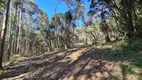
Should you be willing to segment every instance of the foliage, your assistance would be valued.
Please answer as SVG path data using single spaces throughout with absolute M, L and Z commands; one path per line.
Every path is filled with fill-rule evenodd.
M 121 68 L 125 68 L 125 71 L 122 71 L 126 74 L 136 74 L 135 69 L 135 67 L 129 64 L 123 63 L 121 63 L 119 64 Z
M 141 51 L 142 47 L 141 45 L 142 45 L 140 42 L 142 41 L 141 39 L 137 40 L 132 42 L 134 43 L 130 44 L 126 43 L 128 42 L 122 41 L 118 42 L 113 44 L 112 51 L 111 52 L 113 57 L 120 57 L 127 58 L 127 56 L 132 55 L 130 56 L 135 55 L 139 55 Z
M 142 22 L 141 24 L 142 19 L 140 19 L 136 24 L 136 35 L 138 38 L 142 38 L 142 34 L 141 36 L 142 32 Z

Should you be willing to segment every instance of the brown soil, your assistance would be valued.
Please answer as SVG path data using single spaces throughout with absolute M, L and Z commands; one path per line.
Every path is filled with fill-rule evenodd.
M 4 70 L 4 75 L 6 75 L 1 78 L 3 80 L 123 80 L 126 78 L 129 80 L 138 80 L 138 79 L 137 75 L 133 75 L 123 74 L 122 72 L 122 68 L 119 66 L 115 64 L 119 62 L 119 60 L 109 58 L 109 53 L 106 53 L 102 48 L 101 50 L 101 46 L 86 46 L 88 47 L 83 47 L 66 50 L 67 51 L 57 52 L 47 53 L 43 55 L 37 57 L 31 58 L 26 59 L 22 61 L 19 61 L 19 63 L 13 64 L 12 64 L 6 68 L 5 72 Z

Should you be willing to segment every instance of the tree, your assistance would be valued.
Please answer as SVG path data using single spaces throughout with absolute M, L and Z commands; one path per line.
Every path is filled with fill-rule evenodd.
M 4 20 L 5 20 L 4 25 L 2 29 L 3 29 L 1 33 L 1 34 L 0 38 L 1 36 L 0 41 L 0 69 L 4 68 L 2 66 L 3 55 L 4 51 L 4 46 L 6 33 L 7 30 L 8 20 L 9 11 L 10 3 L 11 0 L 8 0 L 6 12 L 5 16 L 6 16 Z
M 104 33 L 106 42 L 110 42 L 111 41 L 109 35 L 109 27 L 106 22 L 106 20 L 107 20 L 109 16 L 109 12 L 105 2 L 101 1 L 97 1 L 93 0 L 91 1 L 90 10 L 88 13 L 88 14 L 91 18 L 93 15 L 93 19 L 94 17 L 98 19 L 98 18 L 102 19 L 99 21 L 101 22 L 101 26 L 100 26 L 103 33 Z

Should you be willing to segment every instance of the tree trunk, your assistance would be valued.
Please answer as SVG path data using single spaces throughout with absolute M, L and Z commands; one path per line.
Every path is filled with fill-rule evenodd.
M 111 40 L 109 34 L 109 28 L 105 20 L 104 22 L 105 26 L 104 24 L 105 28 L 104 31 L 105 29 L 105 36 L 106 42 L 110 42 Z
M 12 6 L 10 4 L 10 10 L 9 8 L 10 12 L 10 16 L 8 17 L 10 17 L 9 24 L 9 42 L 8 49 L 7 54 L 8 52 L 7 59 L 10 60 L 11 51 L 12 39 L 12 30 L 13 32 L 12 25 L 12 21 L 11 23 L 12 19 L 11 16 L 12 12 L 11 14 L 11 8 Z
M 18 19 L 19 15 L 18 17 L 19 9 L 18 5 L 16 6 L 16 10 L 15 13 L 16 11 L 15 18 L 15 39 L 14 43 L 15 41 L 14 48 L 14 54 L 17 54 L 17 46 L 18 36 L 18 32 L 19 28 L 18 30 L 19 26 L 18 28 L 19 18 Z
M 134 28 L 133 24 L 132 11 L 132 6 L 131 1 L 127 0 L 128 5 L 127 3 L 128 12 L 127 10 L 128 14 L 127 12 L 128 16 L 128 26 L 127 24 L 128 28 L 128 37 L 130 41 L 131 41 L 134 36 Z
M 9 10 L 10 4 L 10 0 L 8 0 L 8 2 L 7 7 L 5 20 L 4 25 L 2 29 L 2 32 L 0 38 L 1 36 L 0 43 L 0 69 L 2 69 L 3 68 L 2 63 L 3 59 L 4 47 L 5 39 L 7 28 L 8 20 Z
M 105 38 L 106 42 L 110 42 L 111 41 L 109 35 L 108 31 L 109 33 L 109 28 L 107 24 L 105 19 L 105 15 L 103 11 L 103 10 L 102 8 L 101 15 L 101 23 L 102 21 L 101 26 L 102 28 L 101 29 L 103 33 L 105 36 Z
M 16 5 L 14 13 L 14 19 L 13 26 L 14 24 L 13 29 L 13 37 L 12 46 L 13 44 L 12 49 L 12 53 L 15 54 L 16 52 L 16 39 L 17 29 L 16 31 L 17 27 L 17 9 L 18 9 L 17 5 Z
M 17 49 L 16 53 L 19 53 L 20 47 L 21 34 L 21 28 L 22 26 L 21 25 L 22 13 L 20 8 L 19 13 L 19 19 L 18 28 L 19 26 L 18 30 L 19 28 L 18 35 L 17 45 Z

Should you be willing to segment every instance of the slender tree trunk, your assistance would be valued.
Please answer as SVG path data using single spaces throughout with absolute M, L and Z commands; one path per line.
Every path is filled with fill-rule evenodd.
M 17 36 L 16 38 L 17 32 L 17 11 L 18 7 L 17 4 L 15 9 L 14 16 L 14 20 L 13 33 L 13 48 L 12 46 L 13 49 L 12 50 L 15 55 L 16 53 L 16 47 L 17 43 L 16 45 Z
M 19 28 L 19 14 L 18 14 L 17 18 L 16 31 L 15 38 L 16 36 L 15 41 L 15 53 L 18 54 L 17 52 L 18 40 Z M 19 9 L 18 12 L 19 13 Z
M 17 54 L 17 46 L 18 36 L 19 30 L 18 32 L 19 28 L 18 26 L 20 25 L 18 25 L 19 21 L 19 13 L 18 15 L 19 11 L 19 6 L 17 5 L 16 9 L 15 22 L 15 31 L 16 29 L 15 34 L 15 42 L 14 46 L 15 44 L 14 49 L 14 53 Z
M 131 41 L 131 40 L 134 36 L 134 28 L 132 14 L 132 5 L 131 0 L 127 0 L 128 5 L 127 3 L 128 12 L 127 10 L 128 14 L 127 12 L 128 16 L 128 26 L 127 24 L 128 28 L 128 37 L 130 41 Z
M 13 8 L 14 12 L 13 10 L 14 20 L 12 23 L 12 44 L 11 42 L 12 46 L 11 44 L 12 49 L 11 47 L 11 53 L 14 53 L 14 49 L 15 39 L 15 20 L 16 10 L 17 9 Z
M 16 53 L 19 53 L 20 47 L 21 34 L 21 29 L 22 25 L 21 25 L 22 13 L 20 8 L 19 13 L 19 23 L 18 28 L 19 26 L 19 30 L 18 33 L 19 31 L 18 35 L 17 48 L 17 49 Z
M 11 13 L 12 15 L 11 8 L 12 6 L 10 4 L 10 14 L 9 18 L 10 16 L 9 25 L 9 42 L 8 49 L 7 54 L 8 52 L 7 59 L 10 60 L 11 51 L 12 39 L 12 29 L 13 31 L 12 27 L 12 23 L 11 20 L 12 22 Z
M 2 64 L 3 58 L 4 48 L 5 38 L 7 29 L 8 21 L 9 10 L 10 4 L 10 0 L 8 0 L 7 8 L 6 12 L 6 16 L 4 25 L 6 25 L 2 28 L 2 32 L 0 38 L 1 36 L 0 43 L 0 69 L 4 68 L 3 67 Z
M 109 33 L 109 28 L 106 22 L 107 21 L 102 19 L 105 19 L 105 13 L 104 15 L 103 10 L 102 8 L 101 17 L 101 23 L 102 21 L 101 26 L 102 28 L 101 29 L 105 36 L 105 38 L 106 42 L 110 42 L 111 41 L 109 35 L 108 31 Z
M 1 36 L 2 26 L 2 18 L 0 18 L 0 34 Z
M 0 39 L 0 70 L 2 67 L 2 63 L 4 50 L 4 42 L 3 44 L 4 36 L 5 25 L 6 17 L 6 10 L 4 13 L 3 21 L 1 34 Z
M 105 29 L 105 33 L 106 37 L 105 35 L 106 42 L 110 42 L 111 40 L 110 39 L 109 32 L 109 28 L 106 22 L 105 20 L 104 22 L 105 26 L 104 24 L 105 28 L 104 31 Z
M 27 57 L 28 53 L 28 47 L 29 49 L 28 45 L 29 47 L 28 43 L 28 39 L 26 37 L 26 41 L 25 50 L 25 54 Z

